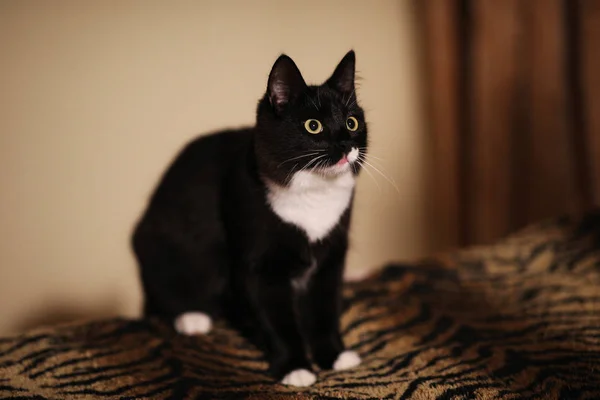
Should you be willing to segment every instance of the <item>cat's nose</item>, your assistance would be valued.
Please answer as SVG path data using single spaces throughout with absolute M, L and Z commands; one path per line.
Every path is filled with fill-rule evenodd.
M 347 141 L 343 141 L 341 142 L 340 143 L 340 148 L 344 153 L 348 153 L 352 149 L 353 145 L 351 142 Z

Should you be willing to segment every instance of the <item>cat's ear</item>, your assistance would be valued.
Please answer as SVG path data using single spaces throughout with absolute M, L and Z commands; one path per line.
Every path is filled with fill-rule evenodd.
M 353 93 L 355 88 L 355 52 L 352 50 L 345 55 L 336 68 L 332 76 L 327 81 L 328 86 L 344 94 Z
M 286 55 L 281 55 L 275 62 L 269 76 L 267 92 L 271 104 L 278 112 L 284 109 L 286 105 L 292 101 L 306 89 L 306 84 L 298 68 L 292 59 Z

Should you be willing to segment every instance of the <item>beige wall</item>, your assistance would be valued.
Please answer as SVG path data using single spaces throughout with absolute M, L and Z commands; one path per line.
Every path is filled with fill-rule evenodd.
M 369 115 L 373 155 L 382 159 L 400 192 L 379 176 L 376 183 L 365 173 L 359 184 L 349 265 L 352 274 L 394 259 L 412 258 L 428 250 L 424 223 L 423 139 L 420 115 L 414 17 L 407 1 L 177 1 L 0 1 L 0 334 L 15 332 L 42 323 L 86 316 L 137 315 L 141 297 L 134 261 L 129 249 L 130 231 L 160 173 L 184 143 L 198 133 L 219 128 L 253 123 L 255 106 L 264 89 L 271 64 L 283 50 L 295 59 L 308 81 L 323 81 L 348 49 L 356 49 L 358 69 L 363 79 L 359 95 Z

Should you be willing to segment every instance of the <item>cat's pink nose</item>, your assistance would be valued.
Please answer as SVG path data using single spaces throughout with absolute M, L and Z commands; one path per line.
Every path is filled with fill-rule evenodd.
M 348 161 L 348 160 L 346 155 L 342 155 L 344 156 L 337 162 L 337 165 L 343 165 L 349 162 Z

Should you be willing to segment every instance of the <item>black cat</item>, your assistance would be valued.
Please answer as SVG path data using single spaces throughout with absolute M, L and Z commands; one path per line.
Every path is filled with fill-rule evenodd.
M 225 317 L 265 352 L 272 374 L 286 384 L 305 386 L 315 382 L 311 361 L 323 369 L 343 369 L 358 365 L 361 359 L 354 351 L 346 351 L 339 330 L 342 277 L 348 243 L 348 231 L 356 177 L 367 148 L 367 125 L 355 93 L 355 54 L 351 50 L 341 61 L 330 78 L 321 86 L 307 86 L 292 58 L 282 54 L 273 65 L 264 97 L 258 103 L 256 127 L 222 132 L 198 138 L 186 147 L 164 175 L 135 231 L 133 245 L 140 267 L 145 296 L 145 315 L 169 319 L 182 334 L 208 333 L 214 317 Z

